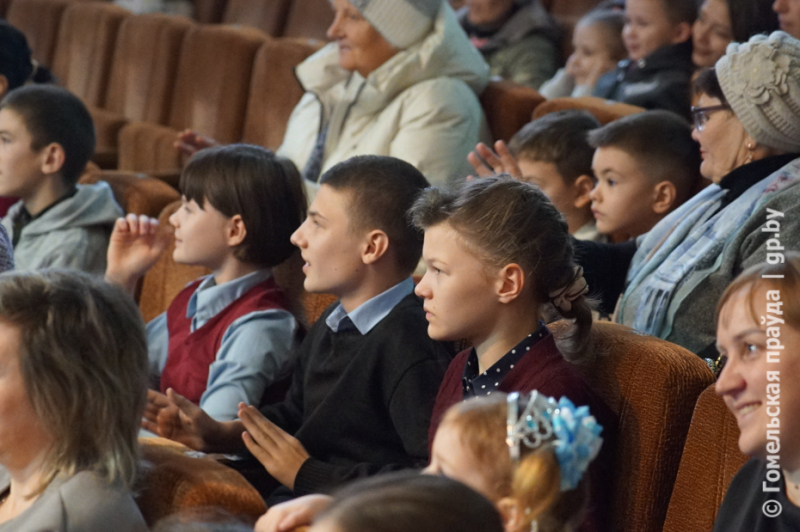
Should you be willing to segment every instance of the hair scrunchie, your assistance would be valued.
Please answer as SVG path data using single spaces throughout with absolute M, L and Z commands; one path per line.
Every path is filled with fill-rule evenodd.
M 551 301 L 554 306 L 563 312 L 569 312 L 572 308 L 572 302 L 587 293 L 589 289 L 588 285 L 583 275 L 583 268 L 580 266 L 574 266 L 573 275 L 570 281 L 563 287 L 548 294 Z

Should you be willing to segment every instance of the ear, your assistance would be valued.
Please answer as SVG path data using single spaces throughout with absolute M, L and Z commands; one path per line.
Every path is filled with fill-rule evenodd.
M 8 91 L 9 84 L 8 81 L 7 77 L 1 74 L 0 75 L 0 97 L 4 96 Z
M 373 264 L 386 254 L 389 247 L 389 239 L 387 234 L 383 231 L 376 229 L 366 234 L 365 241 L 366 244 L 362 251 L 362 260 L 364 264 Z
M 231 218 L 228 224 L 227 243 L 229 247 L 234 247 L 240 245 L 245 239 L 247 232 L 242 216 L 237 214 Z
M 502 303 L 509 303 L 519 297 L 525 286 L 525 272 L 518 264 L 512 263 L 500 269 L 497 275 L 497 292 L 498 300 Z
M 692 38 L 692 25 L 687 22 L 682 22 L 674 27 L 673 34 L 672 44 L 676 44 L 684 42 Z
M 573 206 L 578 209 L 582 209 L 590 205 L 591 201 L 590 194 L 595 185 L 593 178 L 588 175 L 580 175 L 575 181 L 572 186 L 574 197 Z
M 654 191 L 653 211 L 657 214 L 666 214 L 675 206 L 674 204 L 677 197 L 677 190 L 674 184 L 669 181 L 662 181 L 656 185 Z
M 40 152 L 41 156 L 41 166 L 40 168 L 43 174 L 48 175 L 52 175 L 61 171 L 65 161 L 65 152 L 62 146 L 57 143 L 51 143 L 43 148 Z
M 521 507 L 517 499 L 510 497 L 502 497 L 496 504 L 496 506 L 503 522 L 503 529 L 506 531 L 514 531 L 521 530 L 524 518 L 524 511 Z

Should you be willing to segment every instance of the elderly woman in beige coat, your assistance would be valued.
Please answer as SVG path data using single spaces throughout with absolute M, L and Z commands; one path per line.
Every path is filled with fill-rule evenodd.
M 466 37 L 449 5 L 442 0 L 332 0 L 335 18 L 327 34 L 333 41 L 298 66 L 295 72 L 306 93 L 292 113 L 279 154 L 288 157 L 299 167 L 311 191 L 323 172 L 337 163 L 357 155 L 371 154 L 392 156 L 412 163 L 434 184 L 441 185 L 452 179 L 466 176 L 470 170 L 465 157 L 477 141 L 488 138 L 488 131 L 478 97 L 489 81 L 488 66 Z M 187 154 L 211 145 L 212 140 L 188 131 L 180 135 L 176 146 Z

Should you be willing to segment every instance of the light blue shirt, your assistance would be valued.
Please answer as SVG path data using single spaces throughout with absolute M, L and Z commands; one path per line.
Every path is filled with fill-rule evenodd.
M 410 277 L 365 302 L 348 314 L 340 302 L 326 319 L 327 326 L 335 333 L 353 326 L 363 335 L 367 334 L 372 328 L 385 318 L 401 300 L 413 292 L 415 286 L 412 278 Z
M 258 405 L 266 388 L 280 378 L 288 374 L 291 354 L 295 346 L 295 335 L 298 325 L 292 314 L 284 310 L 273 309 L 251 312 L 235 320 L 224 333 L 215 361 L 210 365 L 207 387 L 200 400 L 200 407 L 216 420 L 223 421 L 237 419 L 238 402 Z M 197 330 L 254 286 L 267 280 L 272 275 L 270 270 L 261 270 L 217 286 L 213 275 L 206 276 L 191 297 L 187 306 L 187 318 L 191 318 L 191 332 Z M 169 338 L 166 313 L 162 313 L 146 325 L 148 343 L 150 371 L 153 387 L 158 389 L 158 380 L 167 362 Z

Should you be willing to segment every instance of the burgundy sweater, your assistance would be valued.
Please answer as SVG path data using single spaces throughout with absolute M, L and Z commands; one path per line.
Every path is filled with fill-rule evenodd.
M 553 335 L 549 334 L 534 344 L 530 351 L 526 353 L 500 383 L 498 390 L 505 393 L 538 391 L 557 400 L 564 395 L 577 406 L 588 405 L 591 413 L 603 428 L 602 436 L 604 440 L 600 453 L 589 468 L 590 499 L 587 516 L 580 528 L 580 532 L 598 532 L 609 530 L 607 524 L 611 501 L 610 496 L 613 477 L 613 465 L 617 419 L 610 409 L 589 387 L 575 368 L 565 360 L 556 346 Z M 467 349 L 458 354 L 449 366 L 436 399 L 429 432 L 429 448 L 440 422 L 449 407 L 464 399 L 462 381 L 463 370 L 471 349 Z

